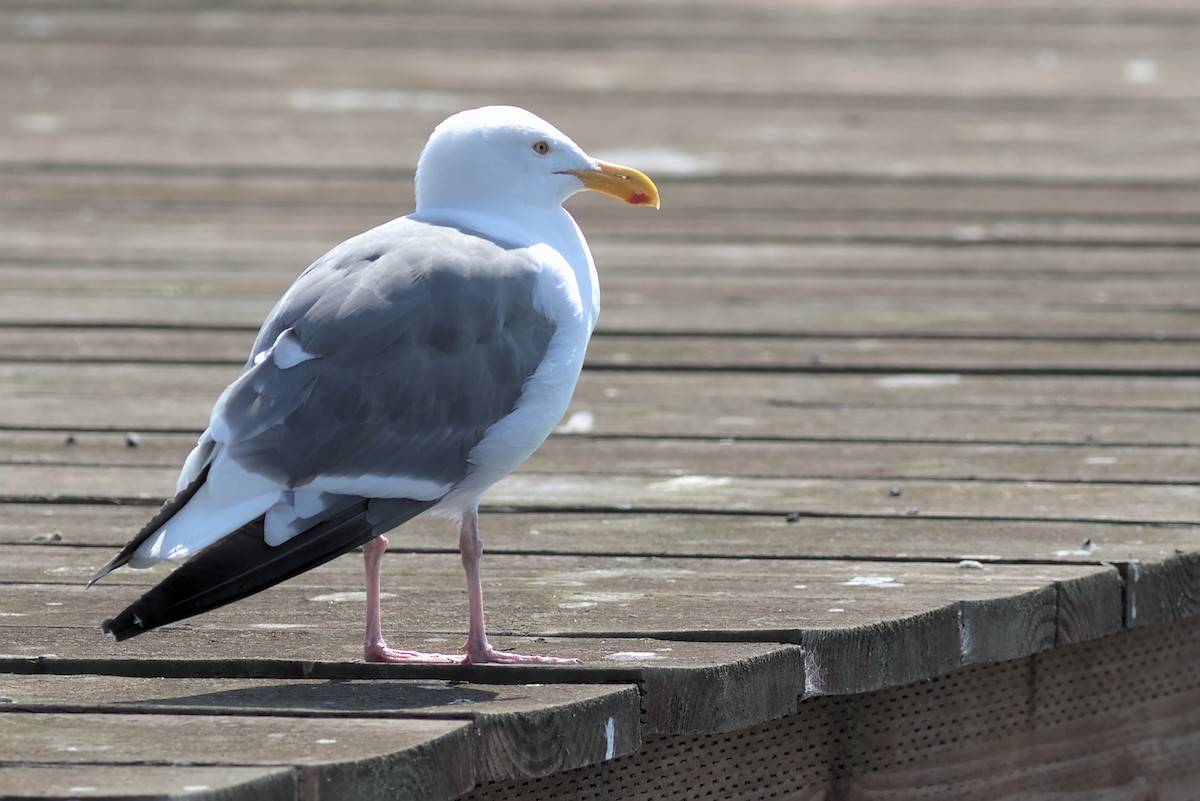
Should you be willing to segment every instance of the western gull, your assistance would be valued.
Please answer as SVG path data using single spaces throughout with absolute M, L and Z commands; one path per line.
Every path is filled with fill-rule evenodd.
M 174 498 L 89 581 L 88 587 L 120 565 L 143 569 L 161 561 L 183 563 L 119 615 L 102 623 L 102 632 L 118 641 L 244 598 L 360 547 L 364 555 L 367 599 L 364 657 L 368 662 L 567 663 L 575 660 L 497 651 L 486 637 L 480 574 L 478 507 L 483 492 L 526 460 L 552 431 L 570 402 L 600 307 L 596 269 L 584 236 L 562 203 L 580 190 L 592 189 L 632 204 L 659 207 L 658 191 L 649 178 L 633 169 L 593 159 L 564 134 L 527 110 L 493 105 L 455 114 L 436 127 L 417 161 L 415 212 L 355 236 L 317 260 L 291 286 L 265 320 L 241 375 L 217 398 L 209 424 L 183 465 Z M 380 632 L 380 570 L 389 530 L 426 511 L 456 521 L 468 589 L 469 627 L 462 655 L 391 649 Z

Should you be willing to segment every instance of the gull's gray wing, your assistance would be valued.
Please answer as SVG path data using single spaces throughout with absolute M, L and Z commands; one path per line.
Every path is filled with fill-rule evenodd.
M 508 247 L 456 229 L 401 218 L 348 241 L 308 268 L 281 300 L 263 326 L 246 371 L 223 395 L 214 411 L 212 433 L 239 465 L 291 487 L 303 486 L 318 476 L 348 480 L 346 487 L 361 477 L 395 477 L 444 485 L 460 481 L 468 470 L 467 456 L 489 427 L 514 409 L 525 384 L 545 355 L 556 325 L 533 303 L 539 266 L 528 250 Z M 396 498 L 387 485 L 364 494 Z M 381 482 L 363 481 L 366 490 Z

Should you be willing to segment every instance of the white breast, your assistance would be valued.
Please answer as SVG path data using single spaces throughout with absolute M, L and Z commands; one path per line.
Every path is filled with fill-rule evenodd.
M 462 483 L 447 495 L 436 511 L 452 513 L 475 504 L 482 493 L 525 461 L 551 433 L 566 411 L 579 378 L 595 318 L 591 287 L 581 288 L 575 272 L 557 252 L 545 245 L 532 248 L 540 257 L 543 267 L 535 291 L 535 305 L 555 323 L 556 327 L 542 362 L 528 380 L 514 410 L 491 427 L 469 455 L 472 471 Z

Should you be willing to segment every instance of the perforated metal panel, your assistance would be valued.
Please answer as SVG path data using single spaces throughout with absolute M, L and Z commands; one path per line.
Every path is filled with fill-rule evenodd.
M 1133 801 L 1200 800 L 1200 620 L 1193 619 L 1165 626 L 1128 631 L 1113 637 L 1010 662 L 966 668 L 933 680 L 864 695 L 808 699 L 798 714 L 733 733 L 695 737 L 647 736 L 641 752 L 598 765 L 536 780 L 487 784 L 466 797 L 472 801 L 503 801 L 753 799 L 955 799 L 1102 798 Z

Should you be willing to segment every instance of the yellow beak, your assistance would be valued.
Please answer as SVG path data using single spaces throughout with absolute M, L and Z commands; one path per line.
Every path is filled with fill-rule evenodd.
M 597 191 L 617 198 L 631 205 L 650 205 L 657 209 L 660 207 L 659 193 L 653 182 L 643 173 L 635 169 L 597 160 L 597 169 L 572 170 L 566 172 L 579 178 L 587 189 Z

